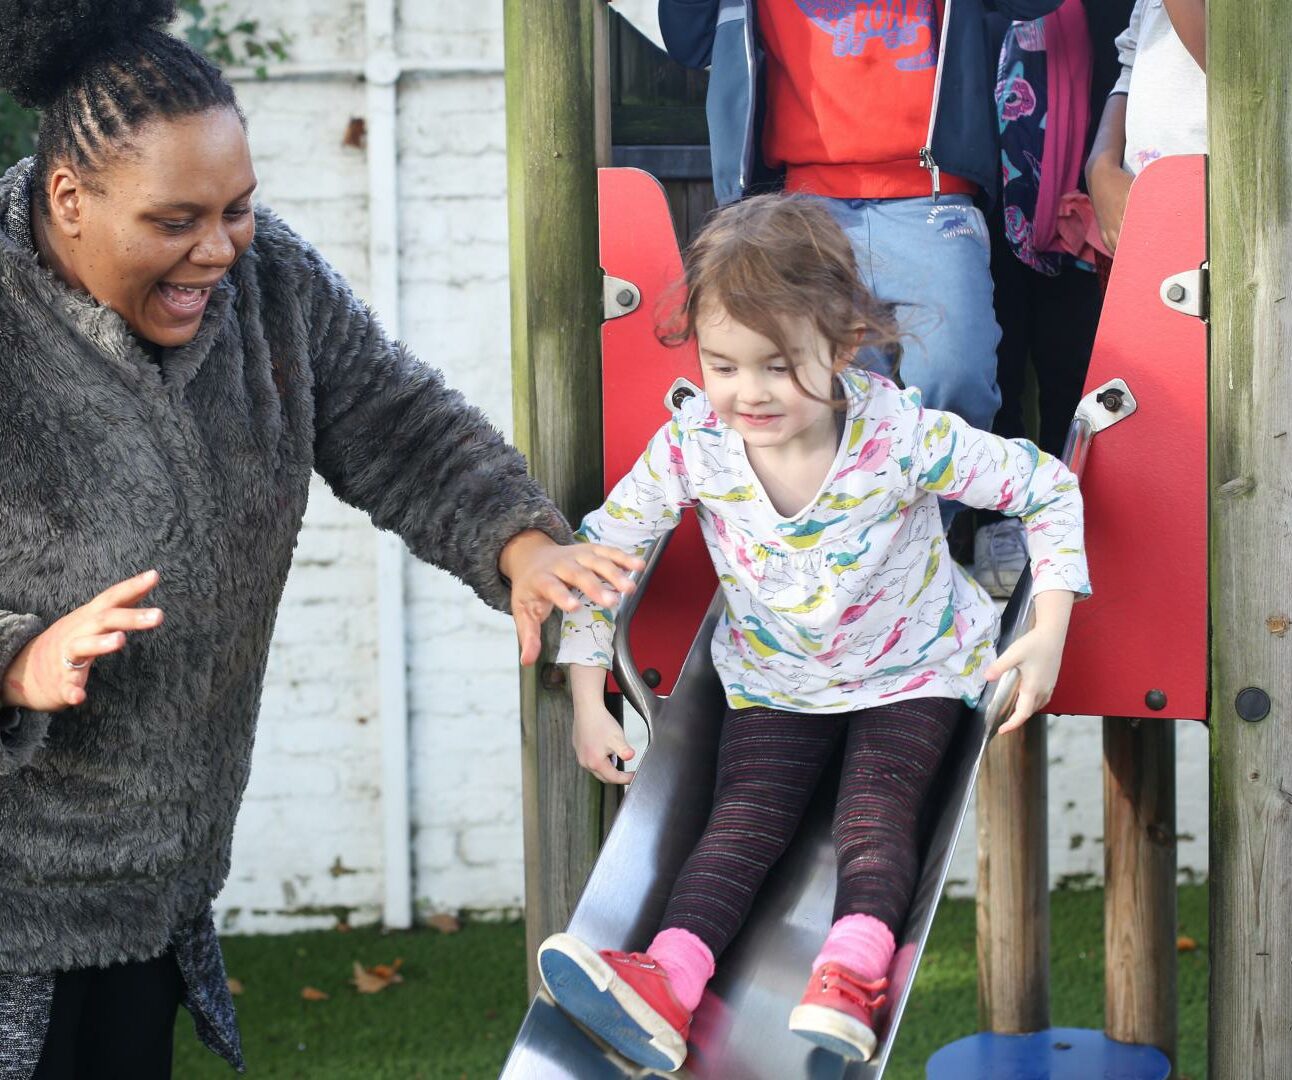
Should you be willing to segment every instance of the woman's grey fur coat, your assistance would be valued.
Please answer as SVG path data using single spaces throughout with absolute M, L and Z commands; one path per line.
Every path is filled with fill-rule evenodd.
M 0 721 L 0 974 L 19 976 L 148 958 L 166 949 L 176 931 L 204 917 L 227 876 L 234 820 L 246 782 L 270 636 L 315 470 L 341 498 L 402 537 L 415 554 L 467 581 L 488 604 L 506 610 L 509 591 L 497 568 L 501 548 L 514 534 L 534 526 L 565 542 L 569 528 L 527 473 L 522 457 L 430 367 L 387 339 L 372 314 L 318 254 L 268 211 L 258 211 L 256 241 L 212 294 L 196 340 L 152 362 L 118 315 L 65 286 L 38 265 L 28 231 L 29 161 L 0 180 L 0 669 L 43 627 L 116 582 L 154 566 L 162 578 L 151 599 L 167 616 L 160 630 L 131 635 L 124 651 L 94 664 L 85 705 L 54 715 L 7 710 Z

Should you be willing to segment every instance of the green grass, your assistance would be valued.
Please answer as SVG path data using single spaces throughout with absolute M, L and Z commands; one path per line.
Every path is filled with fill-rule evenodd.
M 526 1007 L 524 937 L 520 925 L 468 924 L 459 935 L 441 935 L 432 931 L 383 934 L 375 930 L 309 933 L 279 937 L 229 937 L 224 942 L 229 972 L 243 983 L 246 991 L 237 999 L 250 1079 L 272 1080 L 494 1080 Z M 887 1076 L 895 1080 L 923 1080 L 925 1061 L 939 1046 L 977 1030 L 973 902 L 948 900 L 940 910 Z M 1052 1013 L 1055 1026 L 1100 1027 L 1103 1019 L 1102 891 L 1058 892 L 1052 897 Z M 1180 1077 L 1198 1080 L 1205 1078 L 1207 890 L 1197 886 L 1180 888 L 1180 931 L 1199 940 L 1199 950 L 1180 955 Z M 181 1013 L 177 1035 L 175 1076 L 181 1080 L 232 1077 L 233 1071 L 197 1044 L 186 1014 Z M 359 995 L 348 983 L 355 959 L 369 966 L 391 960 L 403 956 L 405 981 L 375 995 Z M 306 1002 L 299 995 L 306 984 L 331 994 L 328 1001 Z
M 444 935 L 430 930 L 384 933 L 377 930 L 329 931 L 269 937 L 226 937 L 223 942 L 228 973 L 243 983 L 244 991 L 236 1000 L 249 1077 L 258 1080 L 488 1080 L 496 1077 L 526 1008 L 524 931 L 519 924 L 468 924 L 460 934 Z M 178 1020 L 174 1076 L 179 1080 L 232 1079 L 237 1074 L 198 1043 L 183 1009 Z M 349 984 L 355 960 L 367 966 L 390 962 L 402 956 L 404 981 L 373 995 L 361 995 Z M 306 985 L 331 994 L 329 1001 L 304 1001 L 300 995 Z

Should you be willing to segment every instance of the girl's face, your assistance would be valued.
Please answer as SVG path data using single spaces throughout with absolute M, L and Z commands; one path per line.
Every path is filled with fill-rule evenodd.
M 794 357 L 785 357 L 770 339 L 731 317 L 725 310 L 714 305 L 697 313 L 696 332 L 705 391 L 719 418 L 753 447 L 777 447 L 834 435 L 835 411 L 829 404 L 834 373 L 841 368 L 837 361 L 832 365 L 827 342 L 808 318 L 795 319 L 784 327 L 787 340 L 794 343 Z M 791 364 L 805 391 L 800 390 L 790 372 Z
M 249 246 L 255 234 L 251 200 L 257 182 L 240 118 L 232 109 L 220 108 L 193 115 L 153 121 L 130 135 L 130 145 L 88 178 L 67 165 L 54 170 L 49 178 L 50 228 L 57 238 L 58 270 L 70 286 L 83 290 L 118 313 L 138 336 L 160 346 L 177 347 L 196 336 L 212 290 Z

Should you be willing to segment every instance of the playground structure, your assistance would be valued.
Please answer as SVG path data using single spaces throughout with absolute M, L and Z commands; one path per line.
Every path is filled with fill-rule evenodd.
M 1203 430 L 1195 424 L 1182 443 L 1156 438 L 1152 418 L 1202 414 L 1203 345 L 1192 316 L 1161 304 L 1161 317 L 1145 308 L 1143 290 L 1156 297 L 1163 267 L 1202 264 L 1202 161 L 1177 159 L 1150 166 L 1126 221 L 1127 253 L 1109 290 L 1109 313 L 1064 458 L 1085 481 L 1089 517 L 1106 521 L 1089 536 L 1092 565 L 1108 567 L 1111 595 L 1101 608 L 1092 601 L 1078 609 L 1059 698 L 1073 711 L 1145 705 L 1145 698 L 1200 719 L 1202 674 L 1165 661 L 1165 650 L 1202 659 L 1205 637 L 1200 590 L 1162 588 L 1168 576 L 1204 576 L 1204 501 L 1195 478 L 1173 482 L 1173 462 L 1201 457 Z M 639 591 L 626 601 L 618 619 L 615 662 L 618 685 L 651 728 L 652 742 L 570 922 L 570 932 L 605 947 L 630 949 L 651 937 L 676 874 L 707 820 L 723 699 L 707 650 L 722 604 L 694 519 L 654 552 Z M 784 1023 L 830 920 L 834 874 L 831 784 L 824 784 L 788 856 L 779 865 L 697 1011 L 690 1058 L 680 1075 L 698 1078 L 880 1077 L 888 1061 L 990 736 L 1012 702 L 1011 679 L 988 692 L 960 731 L 938 783 L 919 885 L 891 972 L 893 1008 L 881 1019 L 881 1046 L 872 1062 L 845 1067 L 786 1030 Z M 600 174 L 599 199 L 607 319 L 603 328 L 603 409 L 607 478 L 626 473 L 650 435 L 692 389 L 684 381 L 699 370 L 694 349 L 665 349 L 654 337 L 654 314 L 680 275 L 680 258 L 662 189 L 649 175 L 611 168 Z M 531 1009 L 504 1077 L 631 1075 L 631 1068 L 598 1047 L 541 995 Z M 1011 901 L 1045 906 L 1045 838 L 1034 805 L 1021 814 L 1025 835 L 996 837 L 1002 823 L 986 818 L 981 843 L 1021 853 L 1016 876 L 989 865 L 995 916 L 1008 928 L 994 937 L 987 917 L 981 946 L 1008 962 L 1020 930 L 1002 906 Z M 1066 1030 L 1033 1043 L 1029 1066 L 1051 1054 L 1075 1076 L 1105 1074 L 1160 1080 L 1170 1067 L 1160 1051 Z M 1003 1076 L 1002 1060 L 1019 1056 L 1019 1040 L 950 1047 L 935 1077 Z M 1146 524 L 1163 512 L 1176 521 L 1170 560 L 1132 543 Z M 1004 618 L 1001 649 L 1028 624 L 1031 581 L 1025 577 Z M 1134 311 L 1154 331 L 1151 347 L 1120 348 L 1121 315 Z M 1174 957 L 1174 903 L 1141 914 L 1167 930 L 1155 944 Z M 1174 997 L 1174 966 L 1161 963 L 1170 977 L 1144 988 L 1155 1003 Z M 1026 981 L 1029 1009 L 1044 1008 L 1049 988 L 1032 973 Z M 1110 910 L 1110 941 L 1138 938 L 1125 933 L 1127 912 Z M 1035 942 L 1035 970 L 1048 970 L 1047 934 Z M 1166 243 L 1139 243 L 1166 221 L 1174 226 Z M 1156 890 L 1173 901 L 1174 859 Z M 1156 490 L 1156 501 L 1122 498 L 1125 487 Z M 1160 686 L 1138 690 L 1143 671 L 1161 671 Z M 1162 377 L 1162 360 L 1176 355 L 1174 380 Z M 1174 1021 L 1159 1041 L 1174 1049 Z M 1114 454 L 1131 460 L 1130 467 L 1109 468 Z M 1137 393 L 1156 396 L 1157 407 L 1141 406 Z M 1108 858 L 1116 866 L 1124 854 L 1114 843 Z M 1151 633 L 1159 620 L 1173 625 L 1170 633 Z
M 1155 164 L 1136 185 L 1088 387 L 1123 377 L 1138 407 L 1133 419 L 1097 437 L 1085 478 L 1096 599 L 1079 607 L 1055 711 L 1104 712 L 1107 828 L 1107 1025 L 1113 1039 L 1175 1050 L 1174 757 L 1170 717 L 1204 717 L 1209 673 L 1213 754 L 1211 1076 L 1283 1076 L 1292 1071 L 1292 929 L 1280 917 L 1292 862 L 1285 718 L 1290 668 L 1280 653 L 1288 579 L 1284 428 L 1292 381 L 1273 361 L 1288 352 L 1289 316 L 1278 308 L 1288 265 L 1288 135 L 1226 100 L 1254 78 L 1232 55 L 1248 32 L 1222 2 L 1211 4 L 1213 112 L 1233 126 L 1214 131 L 1210 184 L 1211 398 L 1207 425 L 1203 163 L 1191 158 Z M 596 138 L 596 24 L 604 13 L 578 5 L 526 19 L 526 50 L 516 45 L 519 11 L 508 8 L 513 164 L 525 175 L 525 189 L 513 195 L 513 238 L 520 250 L 513 319 L 519 319 L 518 435 L 572 517 L 595 502 L 602 489 L 588 490 L 589 432 L 548 426 L 571 401 L 588 408 L 587 382 L 573 376 L 569 358 L 600 319 L 601 273 L 583 261 L 595 234 L 584 216 L 564 235 L 561 196 L 587 198 L 591 163 L 607 160 L 608 138 Z M 1044 724 L 1033 723 L 1021 735 L 989 744 L 980 779 L 979 979 L 983 1028 L 1018 1036 L 1048 1028 L 1048 912 L 1044 849 Z M 600 793 L 572 767 L 559 673 L 547 666 L 525 683 L 531 941 L 565 924 L 601 838 Z M 616 855 L 616 838 L 650 802 L 651 770 L 662 777 L 670 732 L 668 705 L 656 719 L 656 742 L 601 858 L 616 862 L 614 903 L 598 896 L 595 873 L 571 929 L 607 946 L 640 943 L 670 870 L 637 843 L 631 860 Z M 738 1020 L 748 1012 L 746 962 L 796 939 L 771 925 L 788 910 L 773 883 L 712 990 Z M 513 1076 L 625 1076 L 583 1038 L 561 1036 Z M 1237 184 L 1236 131 L 1261 135 L 1250 143 L 1276 179 L 1261 185 Z M 652 315 L 652 296 L 616 287 L 609 300 L 637 313 L 608 323 L 606 337 Z M 776 878 L 800 890 L 811 877 L 808 846 L 802 836 Z M 575 56 L 554 86 L 538 76 L 543 47 L 560 45 Z M 665 415 L 660 393 L 640 396 L 622 393 L 652 431 Z M 705 1033 L 721 1030 L 697 1019 L 693 1075 L 760 1076 L 752 1071 L 705 1072 Z M 632 654 L 666 684 L 671 666 L 634 639 Z M 1132 619 L 1158 613 L 1119 639 L 1108 603 Z M 636 618 L 670 581 L 669 553 Z M 1104 528 L 1129 530 L 1130 543 L 1110 546 L 1098 536 Z M 766 1076 L 861 1076 L 836 1071 L 766 1072 Z M 1208 671 L 1204 592 L 1209 583 L 1212 633 Z M 1058 1038 L 1031 1038 L 1036 1053 L 1053 1055 Z M 1204 565 L 1208 495 L 1211 515 L 1211 574 Z M 1255 241 L 1234 223 L 1271 222 Z M 1147 534 L 1154 538 L 1153 558 L 1133 564 Z M 801 963 L 794 970 L 786 1013 L 801 987 Z M 694 641 L 694 624 L 683 633 L 672 607 L 674 637 Z M 1133 376 L 1107 370 L 1124 362 L 1142 364 Z M 614 908 L 611 924 L 578 920 Z M 550 116 L 584 119 L 554 132 Z M 611 482 L 622 470 L 607 453 L 605 476 Z M 624 877 L 627 862 L 638 864 L 646 881 Z M 992 1050 L 988 1039 L 974 1049 L 981 1066 Z M 765 1017 L 759 1030 L 793 1038 Z M 1211 438 L 1210 486 L 1201 449 Z M 675 714 L 692 688 L 683 675 Z M 998 1062 L 979 1075 L 1009 1076 Z M 633 280 L 602 260 L 607 275 Z M 567 501 L 576 476 L 582 499 Z M 967 1076 L 962 1063 L 941 1075 Z M 1184 545 L 1162 555 L 1163 540 Z M 1134 518 L 1147 493 L 1154 503 Z

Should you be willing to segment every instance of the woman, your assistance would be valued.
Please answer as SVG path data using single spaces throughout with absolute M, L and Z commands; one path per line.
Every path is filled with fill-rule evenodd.
M 74 0 L 0 0 L 0 86 L 44 112 L 38 152 L 0 180 L 0 673 L 0 837 L 0 1077 L 168 1077 L 176 1004 L 186 1003 L 206 1044 L 240 1068 L 241 1052 L 209 906 L 228 873 L 231 833 L 247 774 L 268 643 L 313 471 L 422 557 L 458 575 L 495 607 L 512 607 L 527 664 L 537 657 L 539 625 L 554 603 L 572 610 L 577 588 L 609 602 L 636 561 L 599 547 L 562 547 L 568 526 L 525 472 L 523 459 L 431 369 L 388 340 L 372 315 L 310 246 L 250 200 L 257 184 L 235 95 L 213 64 L 163 30 L 176 6 L 167 0 L 88 4 Z

